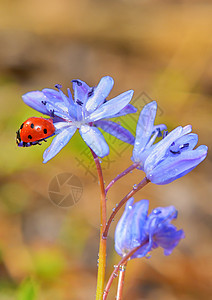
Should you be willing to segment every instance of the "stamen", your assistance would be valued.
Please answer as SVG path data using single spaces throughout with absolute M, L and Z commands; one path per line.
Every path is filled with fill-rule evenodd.
M 61 84 L 57 84 L 56 83 L 55 88 L 60 89 L 62 88 L 62 85 Z
M 54 117 L 54 109 L 52 110 L 50 110 L 50 116 L 53 117 Z
M 189 143 L 186 143 L 182 145 L 178 148 L 182 149 L 187 148 L 189 147 Z
M 90 92 L 88 92 L 88 97 L 91 97 L 94 93 L 94 88 L 93 86 Z
M 76 103 L 81 106 L 83 105 L 83 102 L 78 99 L 77 98 Z
M 158 132 L 157 137 L 161 137 L 162 135 L 162 130 L 161 132 L 160 128 L 158 128 L 154 129 Z
M 163 138 L 164 138 L 168 135 L 168 131 L 166 130 L 167 131 L 163 131 Z
M 78 80 L 72 80 L 73 83 L 77 83 L 78 86 L 82 86 L 82 83 Z
M 178 151 L 175 151 L 171 150 L 169 151 L 173 154 L 180 154 L 182 152 Z
M 41 101 L 42 104 L 45 105 L 48 103 L 45 101 Z

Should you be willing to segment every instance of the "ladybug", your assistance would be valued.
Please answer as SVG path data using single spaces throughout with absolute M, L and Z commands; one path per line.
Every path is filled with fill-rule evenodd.
M 22 147 L 26 147 L 37 144 L 41 145 L 40 142 L 42 141 L 46 141 L 45 139 L 55 134 L 55 128 L 53 124 L 53 120 L 51 119 L 45 119 L 41 117 L 31 117 L 24 122 L 16 133 L 17 134 L 16 138 L 16 142 L 18 146 Z

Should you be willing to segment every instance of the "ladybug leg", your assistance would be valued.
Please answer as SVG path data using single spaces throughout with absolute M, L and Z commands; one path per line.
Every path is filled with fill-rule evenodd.
M 47 140 L 43 139 L 44 142 L 47 142 Z

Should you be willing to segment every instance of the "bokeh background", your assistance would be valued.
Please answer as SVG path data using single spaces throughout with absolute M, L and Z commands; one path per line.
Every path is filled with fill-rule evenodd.
M 95 169 L 84 143 L 77 134 L 58 156 L 46 164 L 42 164 L 42 153 L 50 142 L 26 149 L 17 147 L 15 143 L 15 132 L 23 121 L 31 116 L 40 116 L 40 114 L 25 106 L 21 98 L 23 93 L 48 87 L 53 88 L 56 83 L 63 84 L 63 90 L 71 86 L 71 80 L 79 78 L 95 86 L 103 75 L 110 75 L 116 80 L 110 98 L 129 89 L 135 89 L 134 104 L 140 109 L 152 99 L 157 100 L 159 105 L 157 124 L 165 122 L 170 130 L 179 125 L 193 124 L 193 131 L 199 134 L 199 144 L 205 144 L 211 147 L 212 128 L 211 124 L 212 110 L 212 1 L 173 0 L 167 1 L 122 0 L 117 1 L 85 0 L 81 1 L 55 0 L 50 1 L 40 0 L 0 1 L 0 142 L 0 299 L 5 300 L 73 300 L 95 299 L 99 228 L 99 197 Z M 175 205 L 180 214 L 174 224 L 184 229 L 186 237 L 169 257 L 164 257 L 161 250 L 154 251 L 151 259 L 137 259 L 129 263 L 126 276 L 124 299 L 153 299 L 174 300 L 209 299 L 211 295 L 212 262 L 211 251 L 211 155 L 209 150 L 208 158 L 191 173 L 173 183 L 166 186 L 149 185 L 136 196 L 136 201 L 147 197 L 151 202 L 150 207 Z M 49 185 L 54 176 L 69 172 L 79 178 L 83 187 L 83 195 L 77 203 L 65 209 L 51 202 L 48 193 Z M 124 145 L 106 135 L 111 147 L 111 153 L 102 163 L 106 183 L 130 164 L 132 147 Z M 108 215 L 114 206 L 143 176 L 142 172 L 135 171 L 110 190 L 108 204 Z M 116 223 L 115 219 L 108 242 L 107 278 L 120 258 L 113 249 L 113 234 Z M 121 123 L 134 133 L 138 114 L 120 119 Z M 115 298 L 116 281 L 110 293 L 109 299 Z M 67 187 L 60 193 L 68 193 Z

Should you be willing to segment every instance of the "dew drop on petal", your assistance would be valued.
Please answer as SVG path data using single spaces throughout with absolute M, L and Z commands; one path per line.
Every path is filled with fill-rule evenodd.
M 158 209 L 154 209 L 153 212 L 155 214 L 160 214 L 161 212 L 162 211 Z

